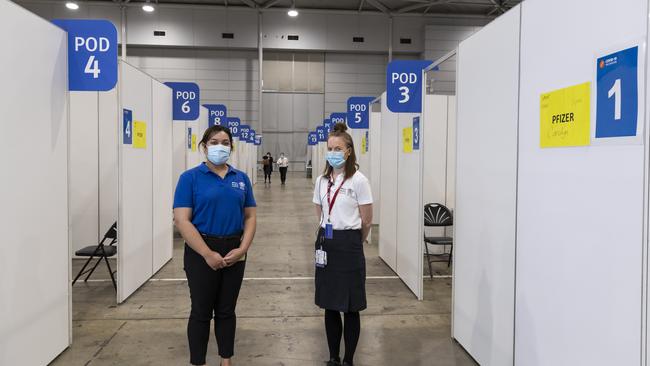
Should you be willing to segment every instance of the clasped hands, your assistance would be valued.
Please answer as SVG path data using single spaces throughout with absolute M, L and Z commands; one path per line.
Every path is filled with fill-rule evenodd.
M 229 252 L 226 256 L 222 257 L 219 253 L 211 250 L 204 258 L 207 264 L 214 270 L 216 270 L 224 268 L 229 267 L 238 262 L 245 254 L 243 250 L 239 248 L 235 248 Z

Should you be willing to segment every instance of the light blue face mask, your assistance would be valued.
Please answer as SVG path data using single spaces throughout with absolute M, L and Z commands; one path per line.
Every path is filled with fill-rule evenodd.
M 345 164 L 346 159 L 345 158 L 345 153 L 341 151 L 328 151 L 326 157 L 327 160 L 330 165 L 335 168 L 342 168 Z
M 212 163 L 216 165 L 220 165 L 225 164 L 228 160 L 231 153 L 231 147 L 222 145 L 218 145 L 212 145 L 208 146 L 207 159 Z

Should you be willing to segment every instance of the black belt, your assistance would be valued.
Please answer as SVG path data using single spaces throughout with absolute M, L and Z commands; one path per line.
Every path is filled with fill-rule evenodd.
M 239 233 L 238 235 L 224 236 L 214 236 L 201 233 L 201 235 L 204 239 L 219 240 L 231 240 L 238 239 L 240 240 L 243 234 L 244 233 Z

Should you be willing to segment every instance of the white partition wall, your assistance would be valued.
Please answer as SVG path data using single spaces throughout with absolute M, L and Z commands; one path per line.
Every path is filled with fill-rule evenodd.
M 641 46 L 647 40 L 648 2 L 644 0 L 630 0 L 615 6 L 605 0 L 528 0 L 522 5 L 520 106 L 519 123 L 519 183 L 517 213 L 516 329 L 516 365 L 639 365 L 641 360 L 642 332 L 643 239 L 644 149 L 643 144 L 541 149 L 540 144 L 540 94 L 554 90 L 595 80 L 596 57 L 629 47 L 632 41 Z M 572 23 L 571 32 L 547 25 Z M 592 95 L 592 112 L 596 98 Z M 642 111 L 645 103 L 640 101 L 639 107 Z M 547 55 L 563 55 L 556 59 Z M 646 69 L 640 64 L 640 73 Z M 643 92 L 643 82 L 638 89 Z
M 423 109 L 421 125 L 425 127 L 422 130 L 422 139 L 425 143 L 421 146 L 423 158 L 422 184 L 423 188 L 422 195 L 423 200 L 421 206 L 430 203 L 440 203 L 453 210 L 447 201 L 447 194 L 450 184 L 454 184 L 453 178 L 449 178 L 447 174 L 449 167 L 448 155 L 451 150 L 455 150 L 455 140 L 449 145 L 448 133 L 450 123 L 449 116 L 450 98 L 445 95 L 425 95 L 423 99 Z M 424 228 L 427 236 L 445 236 L 445 228 L 431 227 Z M 444 247 L 435 245 L 429 248 L 430 253 L 441 253 Z
M 70 248 L 68 228 L 68 144 L 67 33 L 9 1 L 0 1 L 0 46 L 3 51 L 0 75 L 3 85 L 0 91 L 0 107 L 3 112 L 2 122 L 3 132 L 0 136 L 3 174 L 0 201 L 3 207 L 0 224 L 3 235 L 3 243 L 0 248 L 0 365 L 47 365 L 71 343 L 70 276 Z
M 370 180 L 371 175 L 370 156 L 369 152 L 365 151 L 365 144 L 366 134 L 368 131 L 368 129 L 355 129 L 349 128 L 348 132 L 352 137 L 355 149 L 357 160 L 358 165 L 359 163 L 359 171 L 363 174 Z
M 172 100 L 172 89 L 156 80 L 152 80 L 152 133 L 153 167 L 152 171 L 153 205 L 152 229 L 153 233 L 152 266 L 152 273 L 156 273 L 160 268 L 172 258 L 173 246 L 173 195 L 174 189 L 172 179 L 172 162 L 173 158 L 171 146 L 173 141 Z
M 69 167 L 70 173 L 69 177 L 70 193 L 69 199 L 70 211 L 70 234 L 73 252 L 89 245 L 97 245 L 101 229 L 99 226 L 99 161 L 97 153 L 99 149 L 99 131 L 98 114 L 99 92 L 84 92 L 74 91 L 70 92 L 69 159 Z
M 398 161 L 400 145 L 401 132 L 398 119 L 398 115 L 388 110 L 386 102 L 386 94 L 383 92 L 381 100 L 381 116 L 380 159 L 381 164 L 380 177 L 381 185 L 380 189 L 381 205 L 379 224 L 379 256 L 393 271 L 397 272 L 397 219 L 398 213 L 397 208 L 398 183 L 397 178 Z
M 385 175 L 391 174 L 397 182 L 397 199 L 396 208 L 393 212 L 396 216 L 396 271 L 399 276 L 419 299 L 423 298 L 422 290 L 423 286 L 423 219 L 422 196 L 422 155 L 420 149 L 409 152 L 404 152 L 403 129 L 408 128 L 413 128 L 413 119 L 420 115 L 411 113 L 399 113 L 397 123 L 398 131 L 395 135 L 390 132 L 392 128 L 384 124 L 383 131 L 387 132 L 386 137 L 393 139 L 398 146 L 397 163 L 397 169 L 391 169 L 390 165 L 383 165 L 381 169 L 386 171 Z M 384 205 L 383 215 L 390 210 L 390 205 Z M 380 227 L 381 232 L 380 241 L 382 240 L 384 227 L 383 221 Z M 423 138 L 420 142 L 421 147 L 429 143 Z M 420 129 L 425 131 L 426 127 L 420 120 Z M 385 204 L 386 196 L 382 195 Z M 411 146 L 413 141 L 409 140 Z M 382 142 L 382 147 L 386 147 Z
M 447 182 L 446 187 L 446 206 L 455 211 L 455 190 L 456 168 L 456 126 L 457 122 L 456 113 L 456 96 L 448 96 L 447 101 L 447 147 L 446 151 L 447 157 L 446 162 L 446 178 Z M 451 236 L 453 230 L 448 230 L 447 236 Z
M 176 187 L 180 175 L 186 170 L 187 164 L 187 159 L 186 155 L 187 151 L 187 139 L 188 137 L 187 122 L 183 121 L 173 121 L 172 134 L 173 139 L 172 142 L 173 164 L 173 186 Z
M 516 209 L 518 89 L 520 7 L 515 7 L 460 44 L 458 52 L 457 105 L 456 205 L 454 235 L 454 276 L 453 287 L 452 336 L 483 366 L 513 365 L 515 237 Z M 544 276 L 557 268 L 552 261 L 544 261 L 545 268 L 539 275 Z M 524 363 L 520 366 L 539 365 L 558 365 L 554 363 Z M 539 248 L 546 250 L 548 242 Z M 544 225 L 545 230 L 551 230 L 549 226 Z M 533 340 L 539 341 L 539 337 L 535 335 Z M 547 337 L 556 338 L 558 334 Z
M 152 83 L 150 77 L 128 64 L 120 62 L 120 109 L 130 109 L 133 114 L 133 145 L 124 145 L 120 137 L 119 173 L 119 212 L 118 233 L 119 237 L 118 266 L 118 289 L 117 300 L 120 304 L 152 276 L 153 240 L 152 236 L 153 230 L 153 198 L 152 191 L 153 169 L 153 130 L 154 126 L 152 116 Z M 146 126 L 145 140 L 146 148 L 136 148 L 135 140 L 139 130 L 134 126 L 138 121 Z M 118 125 L 122 125 L 122 119 Z
M 370 169 L 371 173 L 369 178 L 374 199 L 373 206 L 373 224 L 379 224 L 381 201 L 381 181 L 380 177 L 381 163 L 380 155 L 381 117 L 381 103 L 373 103 L 371 106 L 369 136 L 367 143 L 370 157 Z
M 119 112 L 120 114 L 117 87 L 110 91 L 98 93 L 99 145 L 99 232 L 98 234 L 103 237 L 104 233 L 117 221 L 118 215 L 118 161 L 119 135 L 121 131 L 118 121 L 120 121 Z

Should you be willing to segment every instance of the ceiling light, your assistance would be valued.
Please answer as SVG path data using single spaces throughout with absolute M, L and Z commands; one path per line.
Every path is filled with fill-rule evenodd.
M 68 2 L 65 4 L 66 8 L 67 8 L 71 10 L 77 10 L 79 9 L 79 5 L 77 3 L 73 2 Z
M 291 17 L 297 17 L 299 13 L 298 12 L 296 9 L 295 2 L 295 0 L 293 0 L 292 3 L 292 5 L 287 14 Z
M 151 5 L 149 1 L 147 1 L 142 7 L 143 11 L 148 12 L 153 12 L 155 10 L 154 6 Z

